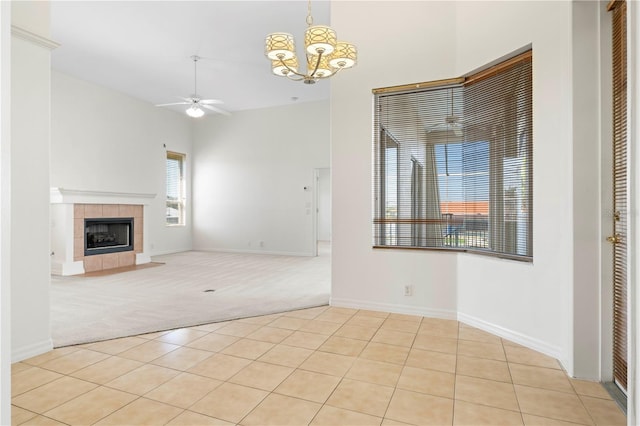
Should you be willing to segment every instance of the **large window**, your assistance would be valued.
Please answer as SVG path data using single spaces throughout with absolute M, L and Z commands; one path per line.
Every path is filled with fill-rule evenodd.
M 168 151 L 166 159 L 166 224 L 172 226 L 185 224 L 185 183 L 184 179 L 185 159 L 185 155 L 178 153 Z
M 532 83 L 531 50 L 516 57 L 476 74 L 464 78 L 375 90 L 373 201 L 373 246 L 378 247 L 418 248 L 471 251 L 524 260 L 532 260 Z

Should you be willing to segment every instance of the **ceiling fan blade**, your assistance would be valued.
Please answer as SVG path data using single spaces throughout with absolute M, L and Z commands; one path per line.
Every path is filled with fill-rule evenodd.
M 229 116 L 232 114 L 222 109 L 205 104 L 200 105 L 205 108 L 221 114 Z
M 224 102 L 220 100 L 212 99 L 206 99 L 198 101 L 201 104 L 223 104 Z
M 161 107 L 165 106 L 182 105 L 188 105 L 192 103 L 190 102 L 174 102 L 176 103 L 172 103 L 158 104 L 154 106 Z
M 431 126 L 427 126 L 425 129 L 427 133 L 430 133 L 439 129 L 446 126 L 446 124 L 444 123 L 440 123 Z

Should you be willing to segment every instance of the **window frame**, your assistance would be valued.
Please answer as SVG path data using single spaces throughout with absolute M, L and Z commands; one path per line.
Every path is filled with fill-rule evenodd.
M 178 212 L 178 221 L 174 223 L 169 222 L 169 219 L 176 217 L 165 214 L 165 226 L 170 227 L 182 227 L 186 226 L 186 181 L 185 177 L 186 171 L 186 154 L 167 150 L 166 152 L 165 165 L 166 178 L 165 195 L 166 209 L 175 208 Z M 169 200 L 169 176 L 168 161 L 170 160 L 177 161 L 179 165 L 178 168 L 179 172 L 178 183 L 178 195 L 177 200 Z
M 465 77 L 374 89 L 373 174 L 373 193 L 374 205 L 372 221 L 372 245 L 374 249 L 407 249 L 466 252 L 528 262 L 533 262 L 533 163 L 532 50 L 528 50 L 502 62 Z M 429 215 L 421 214 L 414 218 L 413 213 L 408 219 L 399 215 L 395 220 L 383 215 L 386 199 L 385 193 L 387 185 L 385 173 L 387 168 L 383 144 L 385 138 L 401 144 L 387 128 L 390 124 L 381 117 L 385 114 L 400 113 L 402 126 L 417 126 L 410 119 L 406 119 L 401 111 L 385 112 L 379 100 L 385 96 L 419 94 L 427 91 L 464 89 L 483 81 L 528 61 L 532 73 L 521 79 L 520 75 L 515 80 L 519 90 L 523 80 L 529 85 L 524 95 L 528 104 L 521 110 L 522 97 L 511 102 L 514 114 L 525 114 L 526 139 L 517 129 L 514 144 L 508 154 L 504 146 L 500 152 L 495 152 L 497 145 L 490 136 L 447 140 L 444 144 L 486 142 L 489 147 L 488 159 L 489 165 L 488 174 L 490 181 L 487 186 L 489 211 L 486 217 L 486 247 L 472 247 L 470 242 L 465 241 L 463 246 L 445 245 L 446 232 L 450 227 L 442 212 L 440 201 L 426 201 L 433 204 Z M 519 198 L 510 199 L 507 188 L 503 186 L 509 176 L 503 176 L 505 167 L 515 167 L 520 172 L 525 173 L 524 184 L 516 188 Z M 389 244 L 389 239 L 384 230 L 393 226 L 404 227 L 404 240 L 397 244 Z M 514 222 L 511 205 L 515 200 L 522 203 L 523 217 L 517 217 Z M 409 143 L 435 146 L 442 143 L 438 141 L 414 141 Z M 402 173 L 401 168 L 412 167 L 405 164 L 398 166 L 397 174 Z M 434 164 L 435 180 L 439 180 L 438 169 Z M 439 193 L 440 189 L 436 181 L 434 192 Z M 509 129 L 509 136 L 513 137 L 513 130 Z M 400 189 L 398 184 L 398 193 L 409 189 Z M 465 204 L 472 199 L 464 197 Z M 521 154 L 521 144 L 525 145 L 524 149 Z M 516 229 L 507 229 L 508 224 Z M 521 123 L 518 116 L 518 129 Z M 416 241 L 425 241 L 418 245 Z M 393 103 L 388 108 L 393 109 Z M 456 200 L 446 199 L 451 202 Z

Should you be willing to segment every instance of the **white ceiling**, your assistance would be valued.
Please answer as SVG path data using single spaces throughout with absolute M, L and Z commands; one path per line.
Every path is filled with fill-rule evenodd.
M 307 2 L 303 0 L 275 1 L 70 1 L 51 1 L 51 38 L 62 45 L 52 53 L 52 68 L 68 74 L 118 91 L 153 104 L 176 102 L 178 96 L 190 97 L 194 90 L 194 70 L 191 55 L 203 57 L 198 63 L 198 95 L 202 98 L 220 99 L 225 103 L 220 106 L 230 112 L 327 99 L 329 95 L 329 81 L 322 81 L 314 85 L 306 85 L 273 75 L 270 70 L 270 64 L 264 55 L 264 38 L 269 32 L 284 31 L 294 35 L 301 55 L 301 43 L 306 26 Z M 313 1 L 312 6 L 314 24 L 329 24 L 329 1 Z

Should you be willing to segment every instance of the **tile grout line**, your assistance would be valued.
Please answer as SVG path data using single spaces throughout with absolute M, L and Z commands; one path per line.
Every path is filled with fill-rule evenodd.
M 507 365 L 507 369 L 509 373 L 510 382 L 513 390 L 521 420 L 523 425 L 525 425 L 524 414 L 522 408 L 520 404 L 520 400 L 516 391 L 512 373 L 506 349 L 504 343 L 504 339 L 500 338 L 502 348 L 505 359 Z
M 458 372 L 458 348 L 459 346 L 461 322 L 458 320 L 458 326 L 456 330 L 456 351 L 455 355 L 454 376 L 453 394 L 452 415 L 452 425 L 455 421 L 455 416 L 456 400 L 457 402 L 456 395 L 456 391 Z

